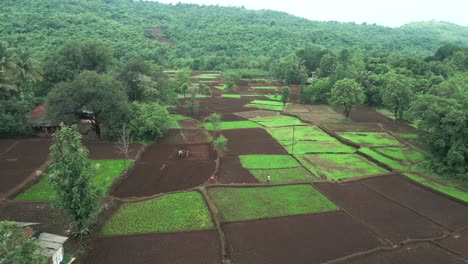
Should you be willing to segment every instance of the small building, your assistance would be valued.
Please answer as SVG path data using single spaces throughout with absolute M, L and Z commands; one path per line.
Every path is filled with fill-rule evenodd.
M 57 131 L 60 127 L 59 122 L 47 119 L 45 115 L 45 104 L 43 103 L 32 110 L 28 113 L 32 121 L 31 126 L 33 130 L 33 134 L 37 136 L 41 136 L 46 137 L 50 136 Z

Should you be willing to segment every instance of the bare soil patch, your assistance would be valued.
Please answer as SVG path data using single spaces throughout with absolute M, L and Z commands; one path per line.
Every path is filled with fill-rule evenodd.
M 171 129 L 166 136 L 159 141 L 159 144 L 171 144 L 175 145 L 182 144 L 192 144 L 207 143 L 211 142 L 211 138 L 209 134 L 205 130 L 201 129 Z
M 457 253 L 463 256 L 468 259 L 468 228 L 465 228 L 465 229 L 459 232 L 457 232 L 453 234 L 449 237 L 443 240 L 436 242 L 438 243 L 444 247 Z M 448 263 L 450 262 L 446 262 L 444 263 Z
M 198 100 L 200 106 L 198 112 L 194 114 L 194 118 L 199 120 L 203 120 L 207 117 L 212 113 L 229 114 L 236 112 L 248 111 L 253 108 L 248 108 L 243 106 L 247 104 L 252 100 L 248 98 L 239 98 L 241 99 L 233 98 L 204 98 Z M 189 111 L 184 107 L 186 100 L 179 100 L 178 106 L 176 110 L 177 113 L 182 114 L 188 116 L 190 115 Z
M 259 181 L 246 169 L 242 166 L 238 157 L 236 156 L 229 156 L 221 159 L 220 168 L 218 174 L 218 181 L 222 183 L 259 183 Z
M 200 122 L 196 120 L 189 119 L 187 120 L 182 120 L 178 121 L 179 124 L 181 128 L 186 129 L 193 129 L 200 128 Z
M 5 193 L 24 181 L 42 165 L 46 162 L 49 154 L 49 148 L 51 144 L 51 140 L 39 139 L 41 140 L 27 139 L 14 141 L 2 141 L 3 152 L 0 153 L 0 194 Z
M 83 143 L 85 147 L 89 149 L 89 159 L 95 160 L 108 159 L 124 159 L 124 155 L 120 153 L 115 143 L 111 142 L 102 142 L 98 141 L 84 140 Z M 129 148 L 129 158 L 134 159 L 139 151 L 144 146 L 141 144 L 131 144 Z
M 397 175 L 391 175 L 387 176 L 366 179 L 362 181 L 363 184 L 414 210 L 434 221 L 450 229 L 455 230 L 468 225 L 468 207 L 423 188 L 401 176 Z
M 266 263 L 270 264 L 277 263 L 320 263 L 355 253 L 375 248 L 381 245 L 379 239 L 363 226 L 341 211 L 336 212 L 315 214 L 309 215 L 284 217 L 253 221 L 231 223 L 223 225 L 228 245 L 229 254 L 234 263 Z
M 380 123 L 386 129 L 393 132 L 398 132 L 417 133 L 417 129 L 411 126 L 404 122 L 396 122 L 388 118 L 376 111 L 376 109 L 371 107 L 361 107 L 351 112 L 350 119 L 355 122 L 376 123 Z
M 377 123 L 341 123 L 325 122 L 321 124 L 326 128 L 332 131 L 337 132 L 384 132 L 383 128 Z
M 389 251 L 381 251 L 366 255 L 344 260 L 338 263 L 357 264 L 374 264 L 378 263 L 387 264 L 393 263 L 404 264 L 422 263 L 427 264 L 454 263 L 452 264 L 462 263 L 466 263 L 467 261 L 454 254 L 435 245 L 429 242 L 423 242 L 425 243 L 411 244 Z
M 186 232 L 180 233 L 148 234 L 128 236 L 104 237 L 98 239 L 92 244 L 92 249 L 82 263 L 97 263 L 102 264 L 107 263 L 111 264 L 144 263 L 221 263 L 221 259 L 219 255 L 220 249 L 218 235 L 214 229 L 209 231 Z
M 262 110 L 255 110 L 251 111 L 248 111 L 235 113 L 235 115 L 242 117 L 246 119 L 258 117 L 276 116 L 277 114 L 278 113 L 274 111 Z
M 370 226 L 383 238 L 388 239 L 396 244 L 409 239 L 422 239 L 437 238 L 447 234 L 447 230 L 426 218 L 372 190 L 358 182 L 351 182 L 342 184 L 328 183 L 319 183 L 315 184 L 326 196 L 339 205 L 350 214 Z
M 186 145 L 154 144 L 145 151 L 129 176 L 126 178 L 113 190 L 112 195 L 119 197 L 137 197 L 148 196 L 161 193 L 183 190 L 195 187 L 205 182 L 214 172 L 216 155 L 210 144 L 194 144 Z M 189 156 L 182 159 L 178 159 L 177 152 L 181 149 L 190 151 Z
M 260 154 L 288 154 L 286 150 L 267 132 L 263 129 L 259 128 L 255 128 L 251 129 L 236 129 L 223 131 L 223 135 L 228 139 L 227 149 L 228 147 L 228 155 Z

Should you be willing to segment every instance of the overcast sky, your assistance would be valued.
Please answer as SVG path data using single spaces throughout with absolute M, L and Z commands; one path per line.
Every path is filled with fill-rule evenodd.
M 410 22 L 435 20 L 451 22 L 459 25 L 468 26 L 468 0 L 320 0 L 221 0 L 156 0 L 161 3 L 171 3 L 175 4 L 179 2 L 210 5 L 237 6 L 243 6 L 248 9 L 268 9 L 282 11 L 301 17 L 307 18 L 311 20 L 328 21 L 353 22 L 360 23 L 365 22 L 394 27 L 397 27 Z

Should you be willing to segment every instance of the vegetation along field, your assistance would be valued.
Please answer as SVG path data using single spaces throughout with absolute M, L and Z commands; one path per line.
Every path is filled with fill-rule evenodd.
M 366 23 L 318 22 L 269 9 L 253 10 L 243 7 L 119 0 L 4 0 L 0 2 L 0 194 L 0 263 L 48 263 L 47 257 L 60 258 L 60 250 L 44 257 L 43 240 L 58 234 L 63 241 L 64 263 L 180 263 L 260 263 L 468 263 L 468 60 L 468 28 L 443 21 L 415 22 L 395 27 Z

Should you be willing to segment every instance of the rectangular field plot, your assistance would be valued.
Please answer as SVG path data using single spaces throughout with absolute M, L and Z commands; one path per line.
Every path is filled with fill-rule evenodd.
M 367 148 L 360 148 L 359 150 L 360 152 L 368 155 L 378 161 L 390 167 L 395 170 L 405 171 L 409 169 L 410 168 L 410 164 L 395 160 L 383 155 L 373 149 Z
M 263 129 L 257 128 L 251 129 L 236 129 L 223 131 L 223 134 L 228 140 L 227 146 L 229 155 L 261 154 L 288 154 L 282 146 Z
M 145 201 L 128 203 L 123 204 L 104 226 L 103 231 L 103 235 L 124 235 L 140 233 L 172 232 L 183 231 L 209 229 L 215 228 L 211 216 L 207 206 L 201 194 L 197 192 L 189 192 L 183 193 L 169 194 Z
M 360 145 L 367 146 L 375 147 L 382 146 L 401 146 L 402 144 L 392 136 L 390 134 L 383 132 L 337 132 L 338 135 L 344 138 Z
M 297 157 L 302 161 L 302 164 L 314 174 L 322 178 L 327 178 L 333 180 L 337 180 L 350 178 L 369 175 L 379 174 L 389 172 L 359 155 L 355 154 L 305 154 Z
M 101 189 L 102 198 L 106 195 L 108 189 L 116 178 L 118 178 L 122 173 L 124 168 L 122 160 L 94 160 L 90 162 L 95 171 L 95 175 L 90 181 Z M 27 201 L 32 201 L 49 200 L 56 196 L 56 194 L 53 188 L 48 181 L 45 174 L 40 181 L 36 184 L 30 188 L 18 195 L 14 200 Z M 129 159 L 126 163 L 126 166 L 129 167 L 133 161 Z
M 337 210 L 336 206 L 312 186 L 307 184 L 302 185 L 294 185 L 252 188 L 254 187 L 222 187 L 208 188 L 208 193 L 215 204 L 219 211 L 223 222 L 228 222 L 266 218 L 293 215 L 323 212 Z
M 468 230 L 466 227 L 464 230 L 454 233 L 450 236 L 444 239 L 437 242 L 437 243 L 442 245 L 442 246 L 455 252 L 463 256 L 468 259 Z
M 292 168 L 301 166 L 292 156 L 288 155 L 240 155 L 239 158 L 244 168 L 251 169 L 273 169 Z
M 249 120 L 245 121 L 228 121 L 220 122 L 220 130 L 238 129 L 251 128 L 259 128 L 262 126 L 252 121 L 247 121 Z M 213 130 L 213 127 L 211 123 L 205 123 L 204 122 L 203 127 L 208 130 Z
M 253 100 L 252 102 L 244 106 L 247 107 L 251 107 L 261 109 L 276 111 L 283 111 L 283 102 L 264 100 Z
M 233 263 L 277 264 L 294 263 L 322 263 L 352 254 L 372 249 L 382 245 L 378 238 L 369 230 L 344 212 L 343 211 L 286 217 L 222 224 L 229 247 L 229 253 Z
M 318 180 L 311 173 L 302 167 L 294 167 L 296 168 L 276 169 L 260 169 L 250 170 L 250 172 L 254 177 L 258 179 L 259 182 L 267 183 L 267 177 L 270 176 L 270 182 L 275 183 L 292 182 L 305 181 Z
M 464 190 L 457 184 L 447 181 L 447 179 L 437 176 L 430 176 L 424 175 L 424 176 L 413 173 L 404 173 L 403 175 L 423 185 L 457 199 L 468 203 L 468 190 Z
M 408 147 L 404 147 L 403 146 L 399 147 L 376 147 L 375 150 L 380 153 L 389 157 L 402 161 L 406 163 L 414 163 L 419 162 L 425 159 L 425 158 L 424 154 L 418 151 L 412 149 Z
M 255 90 L 278 90 L 279 87 L 277 86 L 251 86 L 250 89 Z
M 160 263 L 189 263 L 193 264 L 222 263 L 219 252 L 220 245 L 218 235 L 215 230 L 204 230 L 206 231 L 187 232 L 163 234 L 146 234 L 127 236 L 102 237 L 97 239 L 92 245 L 82 263 L 99 264 L 126 264 L 130 263 L 135 264 Z
M 427 239 L 440 237 L 447 233 L 447 230 L 441 226 L 402 205 L 393 201 L 358 182 L 352 182 L 343 184 L 329 183 L 314 183 L 315 186 L 328 197 L 339 205 L 350 214 L 375 230 L 380 237 L 391 240 L 395 244 L 410 239 Z
M 277 114 L 279 115 L 271 116 L 265 116 L 261 117 L 249 118 L 249 119 L 258 123 L 266 127 L 276 127 L 293 126 L 297 126 L 304 125 L 300 119 L 294 117 L 282 115 Z

